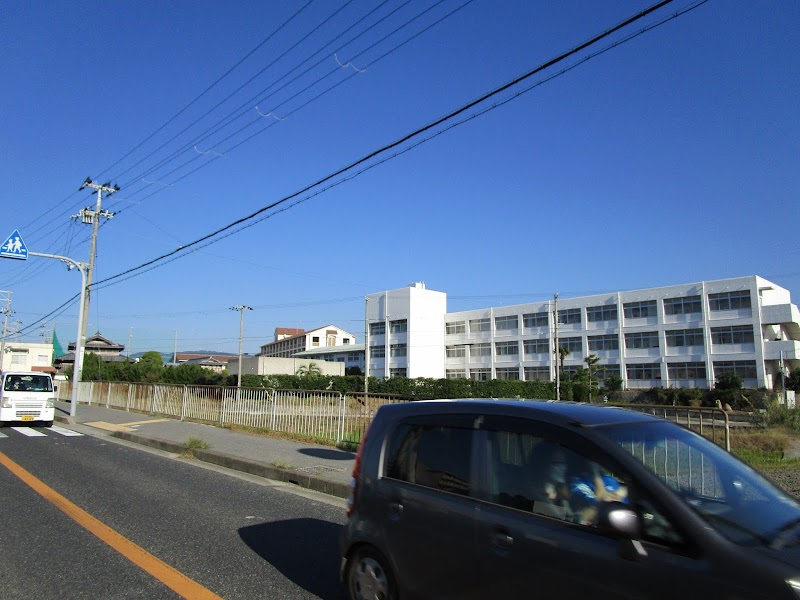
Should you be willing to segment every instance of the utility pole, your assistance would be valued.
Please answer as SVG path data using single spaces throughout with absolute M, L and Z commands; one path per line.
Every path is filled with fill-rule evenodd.
M 238 364 L 237 393 L 237 399 L 238 399 L 240 392 L 242 376 L 242 355 L 243 333 L 243 320 L 244 310 L 254 310 L 250 307 L 242 305 L 238 305 L 230 308 L 230 310 L 235 310 L 240 312 L 240 328 L 239 341 Z
M 174 367 L 177 363 L 177 352 L 178 334 L 178 330 L 175 330 L 174 333 L 173 357 L 172 363 Z
M 560 352 L 558 338 L 558 312 L 557 305 L 558 293 L 554 293 L 554 308 L 553 312 L 554 322 L 554 354 L 556 377 L 556 400 L 561 401 L 560 386 L 560 367 L 559 363 L 560 357 Z
M 77 348 L 83 350 L 86 334 L 86 326 L 88 322 L 90 299 L 90 287 L 92 283 L 94 263 L 96 255 L 97 239 L 100 217 L 110 218 L 114 216 L 112 212 L 102 210 L 102 204 L 103 192 L 108 196 L 120 190 L 118 184 L 110 188 L 110 183 L 96 184 L 88 176 L 78 191 L 89 187 L 97 191 L 96 209 L 92 210 L 88 207 L 80 211 L 78 215 L 74 215 L 72 219 L 80 217 L 84 224 L 91 224 L 93 228 L 88 266 L 86 272 L 86 286 L 81 309 L 83 328 L 80 335 L 81 339 L 76 341 L 76 362 L 83 359 L 82 353 L 78 356 Z
M 5 307 L 0 308 L 0 312 L 4 315 L 3 327 L 2 332 L 2 337 L 0 341 L 0 371 L 2 370 L 5 360 L 5 350 L 8 320 L 9 315 L 14 313 L 10 308 L 12 291 L 0 291 L 0 297 L 5 296 Z
M 369 299 L 368 295 L 365 299 L 365 351 L 364 392 L 365 408 L 368 404 L 369 376 L 369 362 L 370 358 L 369 351 L 369 313 L 368 309 L 369 303 Z

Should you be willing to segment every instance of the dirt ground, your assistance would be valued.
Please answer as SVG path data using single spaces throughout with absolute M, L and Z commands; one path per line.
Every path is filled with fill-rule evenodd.
M 778 469 L 760 469 L 761 473 L 780 487 L 798 499 L 800 499 L 800 468 L 795 469 L 782 468 Z

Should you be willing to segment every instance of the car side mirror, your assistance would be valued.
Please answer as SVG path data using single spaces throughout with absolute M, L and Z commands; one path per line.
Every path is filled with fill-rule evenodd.
M 621 537 L 632 539 L 638 539 L 641 534 L 641 528 L 639 516 L 629 505 L 621 502 L 605 502 L 599 508 L 597 522 L 599 528 L 608 533 Z
M 597 520 L 598 528 L 607 533 L 619 538 L 618 554 L 622 558 L 629 561 L 637 561 L 647 557 L 648 553 L 640 541 L 641 527 L 639 516 L 629 505 L 621 502 L 606 502 L 599 507 Z
M 53 388 L 54 393 L 58 391 L 58 386 L 56 385 L 54 385 Z

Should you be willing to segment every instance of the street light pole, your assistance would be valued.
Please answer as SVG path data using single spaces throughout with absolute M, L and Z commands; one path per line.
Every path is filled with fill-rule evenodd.
M 49 258 L 53 258 L 61 261 L 67 263 L 68 269 L 77 268 L 81 275 L 80 305 L 78 315 L 77 333 L 75 346 L 73 372 L 73 379 L 71 393 L 70 417 L 76 417 L 76 409 L 79 398 L 79 390 L 82 374 L 82 368 L 85 342 L 84 319 L 84 313 L 83 309 L 88 289 L 86 264 L 64 256 L 33 252 L 29 252 L 28 255 Z
M 237 397 L 239 396 L 242 378 L 242 361 L 243 327 L 243 320 L 244 310 L 254 310 L 250 307 L 242 305 L 239 305 L 229 308 L 240 312 L 240 329 L 239 340 L 238 363 L 237 393 Z

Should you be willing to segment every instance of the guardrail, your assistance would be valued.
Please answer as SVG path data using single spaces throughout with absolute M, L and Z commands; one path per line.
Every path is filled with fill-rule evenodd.
M 619 407 L 660 417 L 677 423 L 697 432 L 701 435 L 708 437 L 714 442 L 723 447 L 730 453 L 730 430 L 731 424 L 729 414 L 722 409 L 713 407 L 685 407 L 664 405 L 613 404 Z

